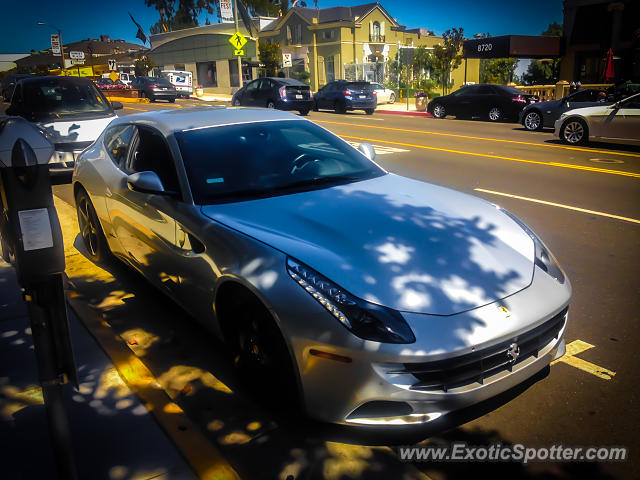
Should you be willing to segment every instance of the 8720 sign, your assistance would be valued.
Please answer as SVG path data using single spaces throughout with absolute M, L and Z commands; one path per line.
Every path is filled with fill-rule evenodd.
M 493 48 L 493 44 L 489 43 L 485 43 L 487 44 L 478 44 L 477 49 L 478 52 L 484 52 L 491 51 Z

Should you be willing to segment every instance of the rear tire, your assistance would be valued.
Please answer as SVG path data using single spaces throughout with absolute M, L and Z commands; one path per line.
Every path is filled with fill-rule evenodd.
M 79 228 L 81 237 L 90 259 L 96 263 L 103 263 L 107 261 L 110 256 L 110 251 L 96 212 L 88 195 L 85 190 L 81 188 L 78 191 L 75 198 Z
M 536 110 L 532 110 L 526 114 L 523 120 L 523 125 L 527 130 L 532 131 L 537 131 L 543 129 L 543 123 L 541 114 Z
M 313 109 L 314 112 L 318 112 L 319 110 L 317 103 L 318 102 L 314 102 Z
M 588 128 L 584 120 L 577 118 L 571 118 L 562 125 L 560 133 L 560 139 L 565 143 L 572 145 L 582 145 L 586 143 L 588 139 Z
M 266 108 L 269 109 L 275 109 L 276 107 L 274 102 L 270 100 L 267 103 Z
M 169 103 L 175 103 L 176 99 L 177 98 L 170 98 L 168 99 Z
M 364 110 L 367 116 L 368 115 L 373 115 L 375 110 L 370 108 L 371 109 L 366 109 Z
M 343 114 L 346 113 L 346 106 L 341 102 L 335 102 L 334 107 L 334 109 L 335 113 L 339 114 Z
M 434 105 L 433 110 L 433 114 L 434 118 L 441 119 L 446 117 L 446 111 L 445 107 L 441 104 L 438 103 Z
M 395 103 L 395 94 L 393 93 L 391 93 L 389 99 L 389 103 L 391 104 Z
M 308 116 L 309 114 L 309 109 L 304 109 L 306 110 L 300 110 L 299 112 L 301 116 Z
M 496 106 L 495 106 L 491 108 L 490 109 L 488 113 L 488 119 L 492 122 L 497 122 L 502 120 L 503 118 L 503 112 L 501 108 Z

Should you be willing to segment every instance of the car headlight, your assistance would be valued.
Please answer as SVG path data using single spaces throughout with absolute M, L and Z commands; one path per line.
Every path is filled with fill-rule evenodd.
M 515 216 L 506 210 L 499 208 L 518 224 L 533 240 L 535 247 L 535 258 L 534 263 L 542 270 L 562 284 L 565 282 L 565 276 L 556 259 L 551 252 L 530 228 Z
M 391 309 L 359 299 L 309 267 L 291 258 L 287 258 L 287 270 L 290 276 L 344 326 L 354 334 L 362 339 L 385 343 L 406 344 L 415 342 L 415 337 L 411 329 L 399 313 Z

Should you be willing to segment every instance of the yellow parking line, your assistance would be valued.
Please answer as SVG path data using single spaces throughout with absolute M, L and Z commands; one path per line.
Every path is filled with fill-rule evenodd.
M 546 162 L 493 155 L 482 153 L 470 152 L 413 144 L 376 139 L 359 137 L 346 135 L 339 135 L 340 137 L 360 140 L 370 142 L 383 143 L 430 150 L 438 151 L 489 158 L 541 165 L 573 169 L 593 172 L 633 177 L 640 178 L 640 173 L 629 172 L 592 167 L 554 162 Z
M 611 380 L 616 373 L 592 363 L 576 357 L 576 355 L 594 347 L 595 346 L 580 340 L 575 340 L 566 346 L 566 353 L 560 358 L 551 362 L 551 365 L 561 362 L 567 364 L 605 380 Z
M 476 188 L 473 190 L 477 191 L 522 200 L 547 205 L 590 214 L 595 215 L 602 216 L 619 220 L 640 224 L 640 220 L 606 213 L 577 207 L 563 204 L 557 203 L 511 194 L 500 192 L 479 188 Z
M 396 131 L 434 135 L 489 141 L 518 144 L 540 147 L 556 148 L 569 150 L 582 151 L 594 153 L 601 153 L 615 155 L 635 157 L 640 157 L 640 154 L 625 152 L 602 150 L 569 146 L 565 145 L 543 144 L 537 143 L 503 139 L 499 139 L 484 137 L 480 137 L 465 135 L 439 132 L 418 130 L 372 125 L 360 124 L 323 120 L 312 120 L 318 123 L 323 123 L 350 126 Z
M 122 107 L 125 109 L 140 111 L 141 111 L 145 112 L 149 110 L 146 110 L 137 108 L 129 107 Z

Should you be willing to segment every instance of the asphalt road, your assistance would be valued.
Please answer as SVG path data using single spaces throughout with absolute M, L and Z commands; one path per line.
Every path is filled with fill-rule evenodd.
M 265 410 L 259 400 L 238 390 L 240 401 L 235 407 L 226 402 L 222 412 L 215 412 L 216 398 L 188 394 L 175 400 L 192 420 L 201 425 L 237 470 L 250 478 L 274 478 L 286 471 L 307 473 L 309 478 L 340 478 L 343 473 L 366 478 L 399 478 L 403 475 L 415 476 L 415 472 L 396 460 L 392 450 L 384 448 L 369 449 L 358 445 L 410 444 L 419 441 L 435 444 L 459 439 L 471 444 L 520 443 L 530 446 L 572 445 L 581 446 L 624 446 L 630 448 L 629 462 L 574 465 L 542 463 L 523 466 L 512 464 L 415 464 L 418 469 L 434 478 L 454 478 L 480 475 L 536 478 L 543 473 L 549 478 L 632 478 L 640 457 L 640 441 L 637 435 L 640 367 L 636 356 L 640 316 L 640 150 L 610 145 L 569 148 L 557 142 L 550 131 L 528 133 L 516 124 L 378 114 L 371 116 L 312 112 L 309 118 L 351 142 L 370 142 L 376 146 L 378 162 L 390 171 L 478 195 L 510 210 L 534 229 L 556 255 L 574 286 L 566 338 L 577 349 L 573 361 L 554 364 L 546 377 L 467 414 L 488 413 L 457 428 L 435 434 L 417 429 L 389 435 L 333 428 Z M 153 321 L 139 326 L 188 347 L 188 363 L 225 379 L 226 385 L 234 385 L 233 375 L 217 355 L 211 355 L 211 343 L 203 342 L 203 332 L 190 322 L 176 322 L 179 311 L 131 273 L 118 267 L 110 271 L 122 289 L 137 300 L 119 311 L 114 328 L 131 329 L 131 319 L 153 316 Z M 185 348 L 154 350 L 143 358 L 149 369 L 159 375 L 171 366 L 184 363 Z M 203 104 L 197 100 L 180 100 L 175 104 L 127 104 L 122 114 Z M 115 286 L 79 280 L 88 298 L 108 298 Z M 249 441 L 224 443 L 240 424 L 247 426 L 255 416 L 261 428 L 243 430 Z M 55 196 L 73 205 L 69 186 L 55 187 Z M 217 421 L 232 429 L 223 437 L 211 425 Z M 334 470 L 327 467 L 327 459 L 343 459 Z M 261 458 L 256 464 L 246 461 L 248 452 Z

